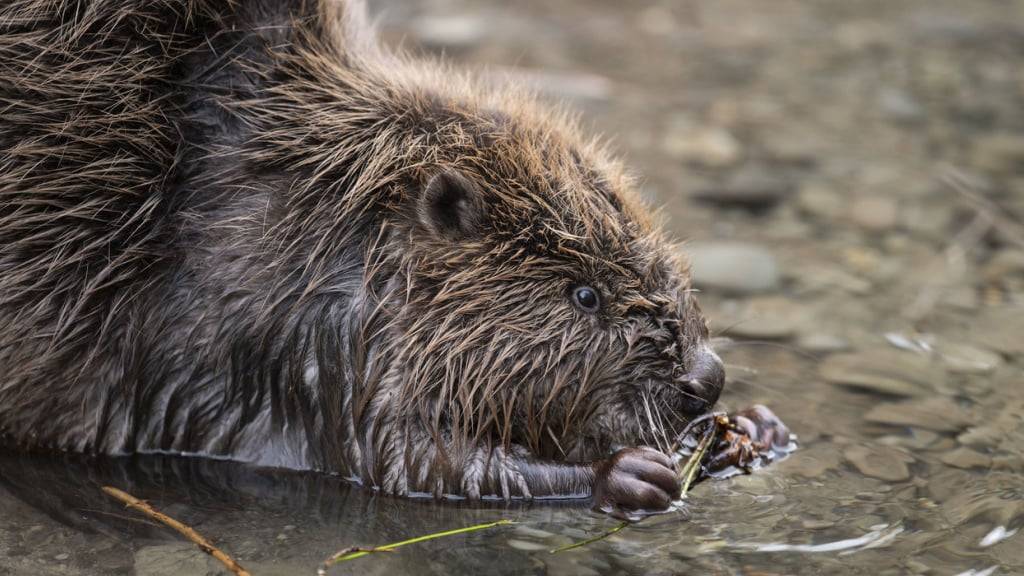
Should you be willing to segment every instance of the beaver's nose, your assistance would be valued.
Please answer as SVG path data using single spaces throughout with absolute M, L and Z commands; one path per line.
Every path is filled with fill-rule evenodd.
M 685 402 L 686 412 L 693 414 L 702 414 L 710 410 L 717 401 L 725 383 L 725 373 L 724 366 L 718 355 L 705 343 L 697 346 L 691 351 L 689 361 L 689 371 L 680 379 L 685 382 L 688 390 L 693 396 L 688 397 Z

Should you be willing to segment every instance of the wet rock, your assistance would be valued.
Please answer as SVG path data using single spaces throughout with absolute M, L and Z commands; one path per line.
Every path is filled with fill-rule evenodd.
M 521 524 L 518 524 L 512 532 L 534 539 L 543 540 L 554 537 L 554 535 L 550 532 Z
M 942 455 L 939 459 L 944 463 L 961 469 L 982 468 L 989 468 L 992 463 L 991 457 L 966 447 L 962 447 Z
M 938 432 L 955 432 L 960 431 L 973 422 L 973 416 L 969 411 L 948 398 L 940 396 L 933 396 L 928 398 L 898 402 L 882 403 L 875 406 L 863 415 L 866 421 L 897 426 L 906 426 L 926 429 Z
M 914 461 L 912 457 L 896 449 L 880 446 L 871 447 L 860 445 L 853 445 L 846 448 L 843 453 L 845 458 L 860 472 L 866 476 L 890 482 L 898 482 L 907 480 L 911 477 L 908 465 Z
M 973 426 L 964 432 L 957 436 L 957 441 L 961 444 L 966 446 L 987 447 L 998 446 L 1000 442 L 1006 437 L 1007 432 L 994 425 L 987 424 L 977 426 Z
M 849 349 L 850 345 L 849 341 L 841 337 L 826 333 L 814 332 L 799 336 L 797 340 L 797 345 L 802 348 L 811 352 L 830 353 L 845 351 Z
M 604 76 L 579 72 L 503 67 L 490 67 L 481 77 L 499 88 L 511 84 L 526 86 L 540 94 L 556 100 L 574 100 L 580 102 L 602 102 L 608 99 L 613 89 L 613 82 Z
M 899 205 L 894 197 L 883 195 L 869 195 L 856 198 L 850 208 L 850 217 L 858 225 L 870 231 L 882 231 L 891 229 L 897 224 L 899 213 Z
M 663 141 L 663 149 L 671 156 L 684 161 L 711 168 L 722 168 L 737 164 L 742 154 L 741 146 L 734 136 L 724 129 L 716 127 L 700 127 L 692 128 L 677 125 L 674 129 L 670 129 Z
M 828 382 L 896 396 L 914 396 L 924 394 L 934 389 L 935 385 L 945 380 L 945 372 L 926 355 L 886 348 L 876 348 L 858 352 L 832 355 L 819 365 L 819 374 Z
M 761 167 L 742 169 L 728 178 L 723 184 L 699 190 L 692 195 L 698 201 L 722 207 L 732 207 L 755 211 L 762 211 L 772 208 L 790 194 L 793 188 L 791 183 Z
M 806 519 L 801 522 L 801 526 L 806 529 L 813 530 L 819 530 L 829 528 L 835 526 L 835 522 L 823 520 L 811 519 Z
M 964 344 L 944 344 L 936 350 L 946 368 L 951 372 L 963 374 L 984 374 L 991 373 L 1003 363 L 1002 357 L 998 354 L 991 351 Z
M 947 234 L 954 219 L 954 209 L 944 202 L 924 201 L 911 203 L 900 208 L 899 224 L 915 235 L 929 239 L 946 239 Z
M 759 297 L 750 300 L 736 312 L 725 335 L 744 338 L 774 340 L 791 338 L 807 321 L 807 308 L 782 297 Z
M 663 36 L 672 34 L 679 31 L 680 24 L 672 12 L 668 7 L 661 5 L 654 5 L 641 10 L 637 16 L 637 24 L 641 29 L 649 34 Z
M 1024 326 L 1024 307 L 1002 306 L 1000 307 L 984 308 L 974 315 L 965 340 L 989 349 L 994 350 L 1009 356 L 1019 356 L 1024 355 Z
M 507 545 L 512 548 L 525 551 L 537 551 L 549 549 L 549 546 L 539 543 L 516 539 L 507 539 Z
M 972 162 L 975 168 L 998 175 L 1009 175 L 1024 172 L 1024 136 L 1013 133 L 1000 133 L 982 136 L 974 141 L 972 149 Z
M 846 212 L 846 201 L 843 195 L 831 188 L 818 183 L 801 186 L 797 194 L 797 206 L 802 211 L 823 220 L 830 221 L 837 220 Z
M 1024 275 L 1024 250 L 1005 249 L 996 252 L 990 260 L 986 263 L 982 269 L 982 275 L 987 281 L 992 282 L 1001 280 L 1009 276 Z
M 422 45 L 432 48 L 460 49 L 478 44 L 487 34 L 486 20 L 477 16 L 456 15 L 454 16 L 432 16 L 417 18 L 411 22 L 411 28 L 412 36 Z
M 696 286 L 729 292 L 745 294 L 769 292 L 779 288 L 780 273 L 774 256 L 768 251 L 758 246 L 736 242 L 703 242 L 689 245 L 685 250 L 692 262 L 694 282 Z
M 801 450 L 801 458 L 790 458 L 779 464 L 784 467 L 785 473 L 797 475 L 811 479 L 820 479 L 826 472 L 836 469 L 840 463 L 840 454 L 830 446 L 825 449 L 815 447 L 808 450 Z
M 884 87 L 878 93 L 878 105 L 880 110 L 885 117 L 895 122 L 903 124 L 915 124 L 924 119 L 924 112 L 919 102 L 906 92 L 900 89 L 891 87 Z
M 774 164 L 785 165 L 806 169 L 812 168 L 816 165 L 823 146 L 819 135 L 802 127 L 775 126 L 769 131 L 760 135 L 765 148 L 764 152 L 767 159 Z
M 946 305 L 964 310 L 976 310 L 980 303 L 978 293 L 975 287 L 971 286 L 957 286 L 944 291 L 941 297 L 941 302 Z
M 930 447 L 937 442 L 940 438 L 939 434 L 930 430 L 918 429 L 912 429 L 911 434 L 905 435 L 892 435 L 880 437 L 875 440 L 879 443 L 889 446 L 901 447 L 913 450 L 917 450 Z
M 175 543 L 143 547 L 135 552 L 135 575 L 140 576 L 177 576 L 183 574 L 206 575 L 212 576 L 221 573 L 222 565 L 190 543 Z

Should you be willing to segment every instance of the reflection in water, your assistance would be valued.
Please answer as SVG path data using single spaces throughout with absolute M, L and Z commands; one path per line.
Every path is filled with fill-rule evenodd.
M 739 543 L 734 545 L 735 547 L 749 549 L 759 552 L 788 552 L 786 551 L 811 553 L 828 552 L 840 552 L 847 554 L 859 550 L 884 546 L 893 541 L 905 529 L 900 526 L 890 528 L 888 525 L 883 524 L 872 528 L 873 530 L 859 537 L 817 544 L 789 544 L 773 543 L 769 544 L 747 543 Z

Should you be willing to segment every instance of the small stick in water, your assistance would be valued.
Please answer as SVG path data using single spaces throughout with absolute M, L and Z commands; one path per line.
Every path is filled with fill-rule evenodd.
M 173 529 L 195 544 L 204 552 L 215 558 L 233 573 L 239 576 L 251 576 L 251 573 L 246 570 L 232 558 L 216 547 L 205 538 L 190 527 L 154 509 L 147 503 L 119 489 L 108 486 L 103 486 L 102 491 L 124 503 L 128 506 Z
M 513 520 L 504 519 L 493 522 L 487 523 L 420 536 L 399 542 L 368 548 L 352 547 L 337 552 L 324 562 L 318 570 L 318 574 L 323 576 L 329 567 L 340 562 L 349 560 L 380 552 L 390 552 L 399 547 L 438 538 L 460 534 L 504 525 L 515 524 Z
M 631 521 L 625 520 L 611 529 L 588 539 L 572 543 L 550 550 L 549 553 L 553 554 L 562 552 L 587 545 L 604 539 L 616 533 L 629 525 Z

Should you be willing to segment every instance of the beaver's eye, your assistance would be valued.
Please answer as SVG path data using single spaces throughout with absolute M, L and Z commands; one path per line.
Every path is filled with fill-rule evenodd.
M 575 287 L 572 294 L 573 300 L 578 307 L 585 312 L 592 313 L 597 311 L 600 304 L 600 300 L 597 291 L 590 287 L 585 286 Z

